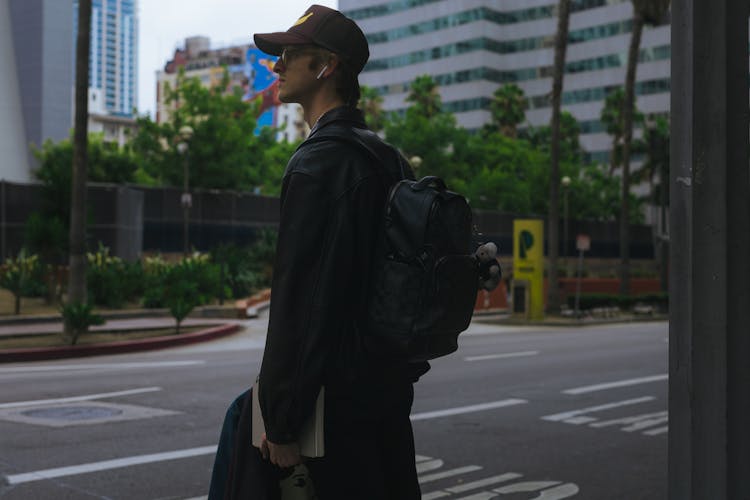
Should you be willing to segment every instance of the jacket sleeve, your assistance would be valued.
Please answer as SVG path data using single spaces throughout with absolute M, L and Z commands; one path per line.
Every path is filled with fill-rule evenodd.
M 326 354 L 330 348 L 331 335 L 318 325 L 316 310 L 316 297 L 320 292 L 321 269 L 326 250 L 327 234 L 330 230 L 329 218 L 332 202 L 323 182 L 305 173 L 293 172 L 285 177 L 282 192 L 281 215 L 273 279 L 269 323 L 264 355 L 260 373 L 259 397 L 268 439 L 275 444 L 294 442 L 305 419 L 312 413 L 322 380 Z

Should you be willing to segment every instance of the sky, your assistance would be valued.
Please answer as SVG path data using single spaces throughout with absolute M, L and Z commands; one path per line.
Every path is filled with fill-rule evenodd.
M 172 57 L 176 48 L 184 48 L 184 39 L 193 36 L 206 36 L 210 38 L 212 48 L 252 43 L 252 34 L 287 30 L 306 10 L 312 3 L 337 8 L 338 0 L 273 0 L 269 1 L 251 0 L 139 0 L 139 36 L 138 113 L 154 116 L 156 93 L 156 74 Z

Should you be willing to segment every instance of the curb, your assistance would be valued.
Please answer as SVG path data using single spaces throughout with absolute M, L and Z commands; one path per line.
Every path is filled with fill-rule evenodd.
M 54 360 L 66 358 L 128 353 L 158 349 L 175 346 L 191 344 L 216 339 L 234 333 L 240 329 L 242 325 L 234 324 L 226 324 L 208 329 L 182 335 L 176 335 L 101 344 L 65 346 L 42 348 L 12 349 L 0 350 L 0 363 L 50 360 Z

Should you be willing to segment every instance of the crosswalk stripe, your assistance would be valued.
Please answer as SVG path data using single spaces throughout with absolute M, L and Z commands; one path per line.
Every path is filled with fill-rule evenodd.
M 623 406 L 638 404 L 655 400 L 655 397 L 649 396 L 639 398 L 631 399 L 607 404 L 584 408 L 572 411 L 549 415 L 541 417 L 543 420 L 554 421 L 567 421 L 572 417 L 576 417 L 580 415 L 602 411 Z
M 444 465 L 443 461 L 439 459 L 434 459 L 429 461 L 423 462 L 416 464 L 416 470 L 419 475 L 425 472 L 438 469 Z
M 429 482 L 470 472 L 476 471 L 482 469 L 482 467 L 474 465 L 468 465 L 470 466 L 459 467 L 461 468 L 452 469 L 423 476 L 418 477 L 419 484 L 423 484 Z
M 447 488 L 444 490 L 454 493 L 461 493 L 484 487 L 493 485 L 522 477 L 522 475 L 517 473 L 507 473 L 499 475 L 493 476 L 479 480 Z

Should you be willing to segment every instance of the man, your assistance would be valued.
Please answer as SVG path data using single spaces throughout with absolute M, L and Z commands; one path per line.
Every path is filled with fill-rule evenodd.
M 377 356 L 363 346 L 368 341 L 365 314 L 367 292 L 373 273 L 375 255 L 382 229 L 387 189 L 409 171 L 400 155 L 370 132 L 370 141 L 376 145 L 385 164 L 379 164 L 362 147 L 344 139 L 354 129 L 367 129 L 362 116 L 356 106 L 360 95 L 357 77 L 369 58 L 368 42 L 357 25 L 338 11 L 313 4 L 287 32 L 254 35 L 258 49 L 280 57 L 273 70 L 279 74 L 279 100 L 300 103 L 312 132 L 290 159 L 283 179 L 280 223 L 268 333 L 259 382 L 259 397 L 267 433 L 261 451 L 272 463 L 284 468 L 300 463 L 298 435 L 303 422 L 312 414 L 319 389 L 325 386 L 325 457 L 306 460 L 319 499 L 402 500 L 420 499 L 414 459 L 413 436 L 409 416 L 413 399 L 413 382 L 430 367 L 425 363 L 413 364 Z

